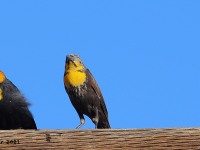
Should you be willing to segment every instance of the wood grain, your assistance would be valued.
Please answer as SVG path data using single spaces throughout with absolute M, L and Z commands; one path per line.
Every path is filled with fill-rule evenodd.
M 0 130 L 0 149 L 4 149 L 8 150 L 12 149 L 25 150 L 27 149 L 32 150 L 32 149 L 37 150 L 56 149 L 60 150 L 65 149 L 75 149 L 79 150 L 86 149 L 84 150 L 97 149 L 142 149 L 165 150 L 178 149 L 189 150 L 191 149 L 200 150 L 200 128 L 172 128 L 170 129 L 113 129 L 81 130 L 36 130 L 38 131 L 30 130 Z

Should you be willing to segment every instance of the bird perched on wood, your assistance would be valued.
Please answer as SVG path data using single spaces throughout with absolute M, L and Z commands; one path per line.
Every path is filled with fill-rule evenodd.
M 19 89 L 8 79 L 7 79 L 5 75 L 1 70 L 0 73 L 0 128 L 1 130 L 20 129 L 37 129 L 35 122 L 31 113 L 28 108 L 29 104 L 26 100 L 24 96 L 20 93 Z
M 67 92 L 72 104 L 76 110 L 80 118 L 80 124 L 77 128 L 77 129 L 81 127 L 85 122 L 85 120 L 83 115 L 87 115 L 93 122 L 95 124 L 95 128 L 110 128 L 110 125 L 108 119 L 108 114 L 104 99 L 100 90 L 93 76 L 89 70 L 85 66 L 78 55 L 72 54 L 66 56 L 66 60 L 64 76 L 64 83 L 66 91 Z

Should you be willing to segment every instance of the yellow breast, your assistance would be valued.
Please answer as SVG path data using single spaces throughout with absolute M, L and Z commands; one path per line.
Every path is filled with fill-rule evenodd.
M 72 70 L 70 71 L 68 71 L 64 78 L 64 82 L 66 87 L 69 88 L 70 86 L 70 85 L 74 87 L 76 87 L 82 85 L 83 85 L 86 80 L 86 74 L 87 73 L 78 71 Z
M 3 72 L 1 70 L 0 73 L 0 83 L 2 83 L 5 79 L 6 78 Z

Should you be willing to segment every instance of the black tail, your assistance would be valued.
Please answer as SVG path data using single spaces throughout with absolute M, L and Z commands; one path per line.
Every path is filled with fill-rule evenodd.
M 111 128 L 109 122 L 107 121 L 101 121 L 103 122 L 99 121 L 97 125 L 98 130 L 99 129 L 102 129 Z
M 102 112 L 100 112 L 99 117 L 99 121 L 97 125 L 98 130 L 99 129 L 102 129 L 111 128 L 108 120 L 107 116 L 104 116 L 106 115 Z

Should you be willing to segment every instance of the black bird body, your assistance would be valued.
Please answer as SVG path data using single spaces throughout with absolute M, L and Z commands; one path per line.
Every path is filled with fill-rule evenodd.
M 1 130 L 18 129 L 37 129 L 35 122 L 31 113 L 28 108 L 29 104 L 26 100 L 24 96 L 22 95 L 18 89 L 10 80 L 6 78 L 4 74 L 0 70 L 0 128 Z
M 69 56 L 67 56 L 66 64 L 66 68 L 64 78 L 66 92 L 68 93 L 70 99 L 72 104 L 76 110 L 80 118 L 81 122 L 81 124 L 76 128 L 79 128 L 84 124 L 85 120 L 83 115 L 87 115 L 93 122 L 96 126 L 96 128 L 110 128 L 110 125 L 108 119 L 108 114 L 104 99 L 98 85 L 97 84 L 90 71 L 81 63 L 82 67 L 81 67 L 74 72 L 70 72 L 70 66 L 67 65 L 73 65 L 73 63 L 69 64 L 71 63 L 68 61 L 73 61 L 68 57 L 72 57 L 71 56 L 70 54 Z M 70 83 L 70 77 L 67 77 L 67 74 L 71 74 L 78 77 L 80 76 L 76 75 L 76 71 L 80 72 L 86 75 L 83 83 L 78 85 L 74 86 Z M 72 56 L 77 57 L 76 55 L 72 55 Z M 80 59 L 79 57 L 76 59 Z M 76 64 L 77 66 L 80 64 Z

